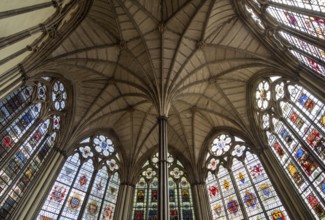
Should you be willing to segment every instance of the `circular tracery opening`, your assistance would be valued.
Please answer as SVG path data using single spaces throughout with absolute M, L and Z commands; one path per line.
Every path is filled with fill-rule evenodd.
M 271 98 L 270 85 L 265 79 L 264 81 L 260 82 L 256 90 L 256 99 L 257 107 L 260 109 L 264 110 L 268 108 L 270 99 Z
M 65 88 L 62 82 L 58 81 L 56 81 L 53 86 L 52 93 L 52 100 L 54 104 L 55 109 L 59 111 L 63 110 L 65 108 L 66 104 L 67 96 L 67 91 L 66 93 Z

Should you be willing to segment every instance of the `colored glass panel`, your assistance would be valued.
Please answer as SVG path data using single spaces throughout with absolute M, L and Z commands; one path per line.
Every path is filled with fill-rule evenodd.
M 5 99 L 0 102 L 0 129 L 6 126 L 6 124 L 24 109 L 31 100 L 31 95 L 33 90 L 32 87 L 24 87 L 19 89 L 8 95 Z
M 323 0 L 271 0 L 269 1 L 283 4 L 293 6 L 310 10 L 318 11 L 323 12 L 325 12 L 325 1 Z
M 78 216 L 88 220 L 101 219 L 113 219 L 118 192 L 120 183 L 118 174 L 115 169 L 111 170 L 109 165 L 106 162 L 113 159 L 101 154 L 94 154 L 99 143 L 94 141 L 100 137 L 110 141 L 107 137 L 100 135 L 91 139 L 89 138 L 83 140 L 80 144 L 85 145 L 76 149 L 74 154 L 67 159 L 60 172 L 47 198 L 42 207 L 37 219 L 47 218 L 56 219 L 60 218 L 65 219 L 76 219 Z M 113 145 L 112 143 L 111 155 L 117 162 L 118 158 Z M 94 164 L 99 164 L 100 168 L 96 174 Z M 83 157 L 83 161 L 79 159 Z
M 1 111 L 0 116 L 0 132 L 1 130 L 0 140 L 0 219 L 10 219 L 12 214 L 15 210 L 15 208 L 23 196 L 26 190 L 39 170 L 53 146 L 57 135 L 56 131 L 60 130 L 60 123 L 59 116 L 49 116 L 48 113 L 56 111 L 49 105 L 43 105 L 44 101 L 47 101 L 48 94 L 53 89 L 40 82 L 35 82 L 33 86 L 28 86 L 22 87 L 6 97 L 0 104 Z M 51 82 L 52 79 L 48 77 L 48 82 Z
M 157 165 L 159 156 L 157 152 L 143 165 L 143 169 L 135 190 L 133 210 L 132 216 L 134 220 L 146 219 L 153 220 L 158 219 L 158 188 Z M 170 213 L 170 220 L 190 220 L 195 219 L 194 212 L 191 190 L 190 184 L 185 177 L 185 173 L 183 165 L 170 154 L 168 154 L 169 178 L 168 180 Z
M 208 175 L 206 180 L 208 192 L 213 219 L 243 219 L 245 215 L 248 219 L 265 219 L 272 218 L 273 212 L 278 211 L 287 219 L 289 219 L 286 212 L 263 167 L 257 156 L 249 152 L 248 148 L 243 140 L 237 137 L 230 136 L 231 140 L 229 147 L 230 154 L 216 157 L 210 153 L 207 160 L 212 160 L 217 158 L 220 162 L 214 170 L 208 164 Z M 244 206 L 244 210 L 240 208 Z M 229 167 L 230 163 L 233 166 Z
M 321 39 L 324 39 L 325 29 L 325 25 L 324 20 L 318 17 L 314 16 L 309 16 L 295 12 L 291 11 L 288 11 L 281 8 L 278 8 L 270 6 L 266 10 L 280 22 L 285 25 L 286 25 L 295 29 L 311 35 Z
M 281 97 L 277 99 L 274 106 L 269 106 L 273 112 L 276 105 L 281 109 L 281 113 L 275 112 L 272 113 L 271 122 L 272 126 L 267 129 L 265 129 L 269 145 L 280 163 L 295 187 L 300 194 L 303 200 L 313 214 L 316 219 L 322 219 L 324 216 L 323 212 L 324 208 L 324 164 L 325 153 L 324 142 L 324 128 L 322 124 L 322 118 L 324 114 L 324 104 L 316 97 L 299 85 L 293 84 L 288 81 L 279 78 L 268 81 L 275 90 L 271 90 L 271 96 L 278 96 L 281 92 Z M 276 89 L 279 84 L 283 87 L 282 92 Z M 263 114 L 264 110 L 257 107 L 259 114 Z M 262 80 L 262 84 L 266 80 Z M 257 100 L 260 98 L 256 96 Z
M 283 31 L 280 31 L 281 36 L 285 39 L 290 43 L 299 49 L 306 52 L 312 56 L 317 58 L 323 61 L 325 61 L 325 51 L 299 38 L 295 36 L 290 34 Z

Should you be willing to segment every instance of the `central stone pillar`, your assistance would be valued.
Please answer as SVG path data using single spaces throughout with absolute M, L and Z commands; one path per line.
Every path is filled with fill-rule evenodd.
M 167 128 L 167 117 L 162 116 L 158 118 L 159 128 L 159 161 L 158 163 L 159 169 L 158 173 L 159 177 L 159 191 L 158 210 L 159 220 L 168 220 L 169 218 L 169 200 L 168 179 L 168 166 L 167 157 L 168 149 Z

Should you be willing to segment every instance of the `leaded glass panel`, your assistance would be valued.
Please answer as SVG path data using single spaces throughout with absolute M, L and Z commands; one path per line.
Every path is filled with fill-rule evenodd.
M 228 134 L 221 134 L 214 139 L 212 146 L 222 136 L 226 136 L 230 138 L 229 147 L 229 152 L 223 155 L 219 155 L 211 154 L 211 149 L 207 161 L 208 175 L 206 181 L 213 219 L 241 219 L 245 218 L 254 219 L 276 219 L 275 216 L 281 216 L 286 219 L 289 219 L 286 212 L 263 167 L 257 156 L 250 152 L 248 147 L 242 139 Z
M 76 219 L 78 216 L 88 220 L 101 219 L 113 219 L 119 186 L 120 185 L 117 164 L 118 160 L 116 151 L 114 145 L 110 139 L 103 135 L 98 135 L 85 139 L 80 143 L 81 146 L 76 149 L 74 154 L 67 159 L 60 172 L 49 194 L 42 207 L 37 219 Z M 103 153 L 102 142 L 98 146 L 99 140 L 103 140 L 110 143 L 109 153 L 109 157 Z M 101 152 L 97 147 L 101 145 Z M 111 161 L 115 161 L 113 166 Z
M 275 80 L 264 79 L 259 83 L 263 85 L 265 81 L 269 82 L 271 89 L 271 97 L 276 97 L 269 102 L 273 104 L 270 107 L 272 112 L 270 120 L 270 125 L 268 129 L 265 129 L 264 123 L 259 117 L 258 120 L 262 129 L 266 130 L 266 134 L 268 141 L 270 147 L 287 174 L 295 188 L 301 196 L 307 206 L 316 219 L 321 219 L 325 217 L 325 203 L 324 166 L 325 168 L 324 127 L 322 124 L 322 119 L 324 115 L 324 103 L 301 86 L 284 79 L 279 78 Z M 281 98 L 276 98 L 279 91 L 276 89 L 278 85 L 282 85 Z M 262 115 L 265 110 L 260 108 L 256 105 L 257 112 Z M 259 96 L 256 96 L 256 100 L 259 100 Z M 257 84 L 257 89 L 261 86 Z
M 157 152 L 149 159 L 145 163 L 142 168 L 141 175 L 135 189 L 133 211 L 132 216 L 134 220 L 153 220 L 158 219 L 158 176 L 157 178 L 158 160 L 159 156 Z M 186 173 L 183 166 L 180 161 L 175 159 L 171 154 L 168 154 L 169 179 L 168 180 L 170 215 L 170 220 L 188 220 L 195 219 L 194 215 L 194 211 L 191 191 L 191 187 L 186 177 Z
M 264 27 L 263 22 L 268 23 L 264 19 L 270 16 L 274 18 L 274 19 L 281 24 L 275 27 L 270 29 L 270 37 L 273 38 L 273 42 L 277 44 L 282 49 L 287 48 L 289 53 L 301 63 L 310 68 L 317 75 L 323 77 L 325 76 L 325 53 L 322 47 L 315 43 L 315 38 L 318 38 L 320 43 L 325 40 L 325 24 L 324 17 L 319 14 L 325 11 L 325 0 L 279 0 L 261 1 L 261 3 L 256 0 L 246 0 L 247 4 L 244 4 L 243 10 L 245 10 L 249 12 L 251 18 L 258 24 L 257 29 L 259 30 Z M 266 11 L 269 13 L 263 13 L 261 9 L 261 4 L 266 6 Z
M 0 219 L 9 219 L 20 201 L 23 197 L 26 190 L 41 167 L 47 156 L 53 147 L 57 136 L 57 132 L 60 128 L 60 117 L 56 115 L 49 115 L 49 113 L 54 113 L 57 111 L 51 107 L 53 103 L 48 99 L 49 95 L 54 89 L 50 86 L 50 82 L 60 82 L 48 77 L 48 83 L 44 83 L 44 79 L 31 83 L 32 85 L 22 87 L 15 91 L 0 102 L 1 111 L 0 116 L 0 174 Z M 51 105 L 44 105 L 45 101 Z

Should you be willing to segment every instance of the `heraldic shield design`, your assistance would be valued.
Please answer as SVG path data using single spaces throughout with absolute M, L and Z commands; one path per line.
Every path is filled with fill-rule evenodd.
M 93 200 L 93 201 L 90 202 L 87 207 L 87 214 L 91 217 L 95 217 L 97 215 L 99 208 L 97 202 Z
M 246 206 L 252 208 L 254 208 L 256 206 L 257 202 L 257 200 L 255 194 L 251 192 L 247 191 L 246 191 L 243 199 Z
M 103 213 L 102 218 L 104 220 L 112 220 L 113 218 L 113 208 L 112 206 L 108 204 L 105 208 Z
M 85 185 L 87 182 L 87 176 L 86 175 L 82 175 L 79 180 L 79 183 L 81 187 Z
M 64 198 L 66 193 L 66 189 L 62 186 L 55 186 L 52 192 L 51 193 L 50 197 L 50 201 L 54 201 L 60 203 L 62 202 Z
M 212 197 L 216 197 L 218 192 L 218 187 L 214 186 L 209 186 L 208 191 L 209 189 L 209 196 Z
M 231 198 L 230 198 L 227 204 L 227 210 L 228 210 L 230 214 L 235 214 L 237 213 L 239 209 L 238 208 L 239 206 L 237 201 Z
M 82 202 L 80 196 L 75 194 L 71 196 L 68 202 L 68 207 L 72 210 L 77 210 L 80 206 Z
M 214 213 L 218 216 L 220 216 L 222 212 L 222 209 L 220 204 L 216 204 L 218 205 L 215 205 L 213 211 L 214 209 Z
M 285 217 L 282 211 L 278 210 L 276 210 L 272 212 L 272 220 L 285 220 Z
M 272 192 L 270 188 L 269 184 L 265 183 L 260 186 L 260 191 L 261 189 L 262 195 L 264 200 L 268 199 L 272 197 Z

